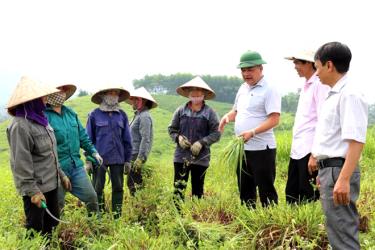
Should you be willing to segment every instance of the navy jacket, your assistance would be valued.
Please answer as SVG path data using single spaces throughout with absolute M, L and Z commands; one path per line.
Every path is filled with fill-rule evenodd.
M 108 165 L 123 164 L 131 161 L 132 146 L 128 118 L 125 112 L 121 110 L 112 112 L 104 112 L 98 108 L 90 112 L 86 127 L 87 134 L 88 134 L 95 147 L 103 159 L 104 165 Z

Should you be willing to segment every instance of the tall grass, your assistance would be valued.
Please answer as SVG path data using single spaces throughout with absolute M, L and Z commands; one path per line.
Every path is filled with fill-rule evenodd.
M 213 145 L 211 152 L 211 164 L 206 174 L 204 199 L 197 200 L 190 195 L 191 188 L 188 184 L 186 199 L 179 214 L 172 203 L 173 191 L 173 155 L 175 143 L 170 140 L 167 133 L 167 127 L 172 117 L 173 112 L 179 103 L 184 103 L 187 99 L 164 96 L 156 97 L 162 107 L 151 111 L 154 121 L 154 142 L 152 152 L 147 162 L 148 170 L 145 176 L 145 188 L 137 193 L 135 197 L 130 196 L 125 185 L 125 192 L 122 218 L 116 221 L 108 214 L 101 219 L 87 218 L 85 209 L 77 204 L 77 199 L 67 194 L 67 205 L 63 218 L 72 223 L 67 225 L 60 224 L 55 231 L 51 245 L 51 249 L 207 249 L 327 249 L 327 240 L 324 228 L 324 218 L 319 202 L 298 206 L 289 206 L 285 204 L 285 187 L 291 140 L 291 116 L 286 116 L 284 125 L 276 130 L 277 148 L 277 175 L 275 184 L 280 198 L 279 205 L 268 208 L 259 207 L 254 211 L 240 204 L 236 178 L 233 171 L 219 163 L 223 150 L 233 139 L 233 125 L 228 126 L 220 142 Z M 5 135 L 6 123 L 0 123 L 0 184 L 0 249 L 38 249 L 46 242 L 39 236 L 32 240 L 25 240 L 24 215 L 21 199 L 16 193 L 9 165 L 8 148 Z M 358 204 L 359 212 L 370 218 L 370 232 L 360 234 L 361 249 L 375 249 L 374 207 L 375 203 L 374 169 L 375 137 L 374 129 L 370 129 L 361 161 L 362 174 L 361 195 Z M 89 97 L 75 98 L 68 103 L 78 112 L 82 123 L 86 124 L 87 114 L 98 105 L 90 104 Z M 208 104 L 222 114 L 232 107 L 228 104 L 211 102 Z M 110 185 L 105 188 L 106 201 L 110 200 Z M 132 113 L 129 105 L 122 105 L 131 119 Z

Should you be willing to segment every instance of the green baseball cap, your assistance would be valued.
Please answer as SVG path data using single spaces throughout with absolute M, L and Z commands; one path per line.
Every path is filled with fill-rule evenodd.
M 237 68 L 241 68 L 252 67 L 259 65 L 266 64 L 266 62 L 264 61 L 259 53 L 255 51 L 254 51 L 249 50 L 242 54 L 242 55 L 240 59 L 240 62 Z

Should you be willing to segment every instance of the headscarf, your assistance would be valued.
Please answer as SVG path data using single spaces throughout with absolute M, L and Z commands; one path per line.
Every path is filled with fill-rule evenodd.
M 46 107 L 41 98 L 38 98 L 19 105 L 15 108 L 15 116 L 18 117 L 23 117 L 26 119 L 31 120 L 45 127 L 47 127 L 48 126 L 48 122 L 47 118 L 44 114 L 44 109 L 45 111 Z

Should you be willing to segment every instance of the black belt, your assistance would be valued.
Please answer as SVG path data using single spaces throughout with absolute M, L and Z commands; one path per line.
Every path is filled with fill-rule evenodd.
M 342 167 L 345 161 L 345 158 L 337 157 L 333 158 L 329 158 L 321 160 L 318 161 L 318 165 L 319 169 L 321 169 L 331 167 Z

